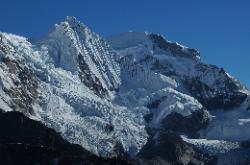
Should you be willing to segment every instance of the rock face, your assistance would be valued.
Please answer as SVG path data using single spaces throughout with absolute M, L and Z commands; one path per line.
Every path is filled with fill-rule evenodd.
M 17 109 L 22 112 L 30 114 L 34 113 L 34 110 L 32 106 L 34 103 L 37 97 L 38 93 L 37 89 L 38 87 L 38 80 L 32 71 L 25 65 L 20 61 L 14 60 L 16 59 L 11 59 L 8 57 L 3 57 L 2 60 L 2 64 L 4 64 L 5 64 L 6 68 L 2 65 L 0 66 L 2 67 L 4 71 L 9 73 L 8 75 L 12 81 L 15 85 L 15 87 L 9 88 L 3 86 L 3 90 L 12 98 L 14 98 L 10 106 L 14 109 Z
M 109 96 L 108 95 L 108 91 L 102 85 L 99 79 L 93 74 L 91 74 L 91 72 L 88 66 L 84 60 L 82 55 L 80 54 L 79 53 L 78 58 L 80 71 L 79 76 L 81 80 L 85 85 L 93 90 L 95 94 L 101 97 Z
M 188 117 L 184 117 L 181 115 L 175 112 L 176 113 L 172 113 L 164 118 L 162 122 L 163 122 L 163 124 L 164 128 L 179 132 L 185 132 L 188 134 L 193 135 L 197 133 L 200 129 L 205 128 L 207 127 L 209 123 L 209 119 L 207 111 L 206 111 L 198 110 L 200 111 L 196 111 L 189 116 Z
M 153 44 L 153 49 L 155 49 L 159 48 L 165 51 L 169 52 L 173 55 L 186 58 L 199 59 L 200 59 L 200 55 L 198 51 L 192 48 L 185 48 L 182 46 L 176 43 L 173 43 L 166 40 L 163 36 L 155 34 L 149 34 L 149 38 L 152 40 Z
M 169 41 L 164 37 L 158 34 L 129 32 L 109 37 L 105 39 L 93 32 L 85 25 L 73 17 L 68 17 L 57 25 L 44 37 L 35 41 L 31 41 L 26 38 L 1 32 L 0 49 L 0 106 L 5 112 L 1 112 L 2 123 L 0 127 L 5 134 L 0 134 L 1 145 L 0 151 L 9 150 L 2 161 L 8 162 L 15 159 L 22 161 L 34 162 L 44 160 L 45 164 L 52 161 L 70 161 L 66 164 L 82 163 L 93 164 L 97 162 L 121 164 L 125 163 L 140 164 L 208 164 L 214 164 L 217 157 L 219 162 L 226 161 L 225 157 L 233 153 L 237 148 L 237 153 L 249 153 L 244 149 L 239 147 L 239 143 L 249 140 L 250 116 L 249 106 L 250 102 L 249 91 L 235 79 L 221 68 L 203 63 L 197 50 Z M 240 154 L 231 162 L 243 159 Z M 3 127 L 7 123 L 14 123 L 8 127 Z M 24 155 L 16 155 L 16 151 L 20 152 Z M 214 148 L 218 148 L 219 152 L 215 152 Z M 34 152 L 33 158 L 29 157 Z
M 214 89 L 203 83 L 198 79 L 200 78 L 194 78 L 186 80 L 185 84 L 186 88 L 190 90 L 191 95 L 201 102 L 206 108 L 211 109 L 220 109 L 229 110 L 236 107 L 240 106 L 244 101 L 247 97 L 247 94 L 238 90 L 237 86 L 230 80 L 229 79 L 225 81 L 226 87 L 225 89 L 217 91 Z
M 193 149 L 190 145 L 186 144 L 178 135 L 171 131 L 161 130 L 162 131 L 156 130 L 148 130 L 152 137 L 149 141 L 144 147 L 138 155 L 138 160 L 139 164 L 146 164 L 144 165 L 151 164 L 157 165 L 164 164 L 168 164 L 172 165 L 183 164 L 187 165 L 188 164 L 207 164 L 207 165 L 211 164 L 216 164 L 216 158 L 207 155 L 201 154 Z

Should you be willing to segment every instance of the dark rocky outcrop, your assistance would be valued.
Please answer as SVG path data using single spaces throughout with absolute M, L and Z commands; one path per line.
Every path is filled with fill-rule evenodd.
M 225 89 L 219 90 L 217 90 L 213 89 L 204 83 L 200 81 L 198 77 L 194 77 L 190 79 L 187 79 L 185 82 L 186 89 L 188 89 L 193 97 L 194 97 L 205 107 L 210 110 L 213 109 L 225 109 L 225 110 L 234 108 L 242 104 L 243 101 L 247 98 L 247 94 L 238 91 L 237 87 L 236 87 L 229 82 L 227 84 L 225 81 Z
M 92 90 L 93 90 L 95 94 L 101 97 L 104 97 L 108 95 L 108 91 L 102 85 L 101 81 L 93 74 L 91 72 L 88 66 L 85 61 L 83 56 L 80 53 L 78 56 L 78 61 L 80 70 L 79 76 L 82 82 L 88 87 Z
M 12 105 L 10 105 L 13 109 L 17 109 L 22 112 L 32 114 L 34 111 L 32 106 L 36 99 L 38 95 L 37 89 L 38 87 L 38 80 L 37 78 L 31 70 L 24 64 L 23 65 L 21 61 L 14 60 L 7 57 L 3 57 L 2 62 L 7 66 L 10 77 L 14 83 L 16 87 L 14 88 L 8 89 L 3 87 L 3 90 L 12 98 Z
M 147 108 L 151 109 L 155 108 L 159 108 L 157 107 L 159 106 L 161 102 L 165 100 L 167 96 L 164 96 L 159 99 L 152 101 L 149 105 L 148 103 Z
M 209 115 L 206 109 L 202 108 L 204 109 L 199 109 L 194 112 L 190 115 L 188 116 L 184 116 L 178 113 L 174 112 L 171 113 L 165 117 L 162 121 L 162 125 L 165 129 L 184 133 L 190 136 L 195 136 L 195 138 L 199 137 L 199 135 L 197 133 L 200 129 L 205 128 L 208 126 L 209 122 Z M 164 96 L 159 99 L 155 100 L 146 106 L 153 111 L 154 109 L 158 108 L 159 104 L 166 99 L 166 96 Z M 149 122 L 151 121 L 153 117 L 153 113 L 147 114 L 149 115 L 144 116 L 145 121 Z
M 107 164 L 130 164 L 127 161 L 116 158 L 104 159 L 92 154 L 78 145 L 72 144 L 64 140 L 58 133 L 51 129 L 46 127 L 38 121 L 31 120 L 19 112 L 4 112 L 0 109 L 0 164 L 9 165 L 17 164 L 22 165 L 40 164 L 44 165 L 56 163 L 60 165 L 69 165 L 73 164 L 90 165 L 98 165 L 102 163 Z
M 202 153 L 199 151 L 193 148 L 188 144 L 181 139 L 177 134 L 171 131 L 164 130 L 148 129 L 148 132 L 150 136 L 149 142 L 146 144 L 138 155 L 137 164 L 144 165 L 179 165 L 198 165 L 203 164 L 208 165 L 212 165 L 216 164 L 216 158 Z
M 175 131 L 180 132 L 184 132 L 189 135 L 192 136 L 199 136 L 195 133 L 201 129 L 207 127 L 209 123 L 208 111 L 202 109 L 194 112 L 189 116 L 183 116 L 177 113 L 172 113 L 165 117 L 162 122 L 164 128 Z
M 172 54 L 181 57 L 189 58 L 194 59 L 199 59 L 200 57 L 200 55 L 198 51 L 192 48 L 186 48 L 184 51 L 183 47 L 178 44 L 167 41 L 166 40 L 163 36 L 155 34 L 150 34 L 149 37 L 153 42 L 155 45 L 161 49 L 171 53 Z

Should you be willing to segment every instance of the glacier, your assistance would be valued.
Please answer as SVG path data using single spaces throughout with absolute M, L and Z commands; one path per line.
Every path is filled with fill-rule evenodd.
M 172 123 L 174 128 L 185 127 L 185 122 L 197 122 L 198 127 L 192 130 L 198 131 L 199 138 L 190 138 L 185 131 L 190 129 L 184 128 L 176 131 L 181 132 L 183 140 L 204 150 L 210 154 L 224 154 L 239 148 L 239 142 L 249 140 L 250 117 L 249 104 L 250 94 L 247 88 L 221 68 L 203 63 L 200 53 L 196 50 L 168 40 L 161 35 L 145 32 L 128 32 L 104 38 L 93 32 L 85 25 L 73 17 L 67 17 L 64 21 L 58 24 L 45 36 L 37 40 L 30 40 L 24 37 L 6 33 L 0 33 L 2 39 L 0 45 L 0 108 L 6 111 L 19 111 L 32 118 L 57 131 L 69 142 L 80 145 L 89 151 L 102 157 L 112 157 L 117 156 L 116 150 L 118 146 L 122 146 L 121 150 L 131 157 L 135 157 L 147 143 L 150 137 L 147 128 L 161 129 L 173 119 L 166 118 L 171 115 L 182 120 L 184 124 L 179 127 L 175 127 L 179 123 Z M 198 111 L 202 113 L 198 117 L 196 121 Z M 151 116 L 147 120 L 146 116 Z
M 34 114 L 26 114 L 30 117 L 39 121 L 61 133 L 64 138 L 73 143 L 82 145 L 91 152 L 104 157 L 111 157 L 113 148 L 118 144 L 122 145 L 125 151 L 135 155 L 147 141 L 147 134 L 145 131 L 142 116 L 134 114 L 125 107 L 111 103 L 114 97 L 115 89 L 120 85 L 119 70 L 118 64 L 114 60 L 114 53 L 110 47 L 97 35 L 93 33 L 85 26 L 72 17 L 68 17 L 65 22 L 55 26 L 54 30 L 46 37 L 34 43 L 29 42 L 26 38 L 10 34 L 2 33 L 3 39 L 3 45 L 8 45 L 11 51 L 5 54 L 1 53 L 2 58 L 12 58 L 18 61 L 34 72 L 33 75 L 39 77 L 39 85 L 37 89 L 38 97 L 33 104 Z M 92 75 L 97 76 L 104 88 L 108 90 L 107 96 L 104 100 L 101 96 L 96 95 L 94 91 L 83 83 L 78 75 L 79 69 L 77 62 L 77 56 L 80 52 L 83 55 L 86 62 Z M 1 72 L 7 74 L 0 77 L 3 83 L 2 88 L 9 88 L 14 89 L 18 88 L 13 81 L 18 81 L 18 77 L 9 80 L 8 77 L 12 77 L 12 73 L 8 73 L 8 70 L 2 62 Z M 0 105 L 3 110 L 11 110 L 11 99 L 3 93 L 1 101 L 5 103 Z M 18 108 L 17 110 L 22 111 Z

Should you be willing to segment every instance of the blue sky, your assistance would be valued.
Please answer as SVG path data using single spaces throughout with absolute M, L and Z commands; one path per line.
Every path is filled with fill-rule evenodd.
M 94 31 L 105 36 L 131 30 L 136 31 L 145 31 L 163 34 L 167 39 L 178 42 L 190 47 L 197 48 L 201 53 L 202 58 L 204 62 L 217 65 L 225 68 L 228 72 L 241 81 L 250 88 L 250 7 L 250 0 L 211 0 L 207 1 L 195 0 L 67 0 L 1 0 L 0 5 L 0 31 L 9 32 L 29 37 L 36 38 L 45 34 L 52 29 L 53 25 L 63 20 L 67 15 L 74 16 L 90 27 Z

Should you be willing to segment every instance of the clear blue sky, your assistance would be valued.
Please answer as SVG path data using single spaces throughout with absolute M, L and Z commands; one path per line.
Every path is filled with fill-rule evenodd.
M 94 31 L 104 36 L 131 30 L 136 31 L 148 31 L 163 34 L 167 39 L 181 43 L 190 47 L 197 48 L 201 53 L 204 62 L 217 65 L 224 68 L 230 73 L 250 88 L 250 0 L 146 0 L 54 0 L 0 0 L 0 31 L 9 32 L 30 37 L 36 38 L 45 34 L 52 29 L 53 25 L 61 21 L 68 15 L 74 16 L 90 27 Z

